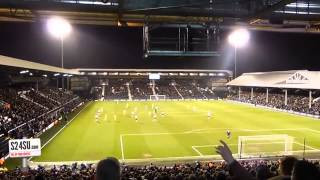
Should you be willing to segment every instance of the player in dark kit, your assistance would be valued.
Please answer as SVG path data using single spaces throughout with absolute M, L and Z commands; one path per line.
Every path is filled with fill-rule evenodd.
M 232 138 L 231 137 L 231 131 L 229 130 L 227 130 L 226 133 L 228 139 Z

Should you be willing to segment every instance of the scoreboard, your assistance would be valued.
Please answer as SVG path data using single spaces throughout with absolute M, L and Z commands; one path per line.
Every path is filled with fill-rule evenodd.
M 158 73 L 150 73 L 149 75 L 149 79 L 152 80 L 160 80 L 160 74 Z
M 34 138 L 36 139 L 15 139 L 9 140 L 9 157 L 14 158 L 23 157 L 27 157 L 40 156 L 41 154 L 41 142 L 39 138 Z

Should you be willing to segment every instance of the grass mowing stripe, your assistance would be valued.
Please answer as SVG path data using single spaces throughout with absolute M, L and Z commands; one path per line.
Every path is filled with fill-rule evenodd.
M 86 109 L 89 104 L 91 104 L 91 102 L 87 104 L 86 103 L 85 107 L 82 108 L 72 119 L 67 122 L 69 123 L 67 123 L 57 132 L 47 141 L 46 142 L 43 146 L 42 144 L 41 150 L 42 149 L 54 139 L 63 129 L 64 131 L 64 128 L 72 122 L 84 109 Z M 30 161 L 32 158 L 31 156 L 28 160 Z
M 91 104 L 91 102 L 89 103 L 82 109 L 80 110 L 82 111 L 80 111 L 66 124 L 52 137 L 40 148 L 42 149 L 43 148 L 49 143 L 63 130 L 64 130 L 64 128 L 72 122 L 84 109 L 86 109 L 89 104 Z

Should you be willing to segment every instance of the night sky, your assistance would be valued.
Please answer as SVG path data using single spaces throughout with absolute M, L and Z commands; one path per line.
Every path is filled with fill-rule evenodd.
M 65 68 L 133 68 L 170 69 L 174 68 L 183 69 L 233 69 L 233 50 L 227 43 L 224 36 L 220 48 L 223 55 L 217 58 L 172 58 L 168 57 L 147 59 L 142 59 L 142 28 L 109 27 L 105 26 L 81 25 L 74 25 L 72 34 L 65 41 Z M 301 69 L 316 70 L 320 71 L 320 35 L 310 34 L 259 32 L 251 32 L 251 38 L 248 46 L 238 51 L 238 72 L 242 73 L 245 72 L 268 71 Z M 55 66 L 60 66 L 60 45 L 59 41 L 49 35 L 44 23 L 0 23 L 0 54 Z

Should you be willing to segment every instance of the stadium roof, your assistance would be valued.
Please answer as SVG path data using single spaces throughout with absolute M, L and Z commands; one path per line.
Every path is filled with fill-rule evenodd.
M 227 70 L 218 70 L 184 69 L 93 69 L 89 68 L 73 69 L 69 69 L 61 68 L 53 66 L 37 63 L 25 60 L 18 59 L 6 56 L 0 55 L 0 67 L 2 66 L 6 67 L 5 69 L 10 69 L 14 68 L 16 73 L 16 69 L 23 70 L 34 70 L 38 71 L 56 73 L 76 75 L 109 75 L 113 73 L 125 73 L 123 72 L 130 73 L 134 72 L 137 73 L 186 73 L 189 75 L 196 73 L 202 74 L 203 73 L 212 74 L 212 76 L 221 76 L 232 77 L 232 72 Z
M 294 31 L 306 31 L 305 28 L 315 24 L 318 28 L 317 22 L 320 18 L 320 4 L 319 0 L 255 0 L 215 0 L 213 1 L 207 0 L 113 0 L 48 0 L 44 1 L 38 0 L 0 0 L 0 21 L 36 22 L 51 16 L 62 16 L 74 23 L 79 24 L 87 24 L 123 26 L 141 26 L 145 23 L 198 23 L 214 23 L 218 22 L 221 24 L 232 25 L 236 22 L 241 23 L 255 29 L 261 30 Z
M 320 71 L 297 70 L 291 71 L 281 71 L 267 72 L 245 73 L 233 80 L 226 84 L 229 86 L 250 87 L 278 88 L 289 89 L 320 89 Z
M 0 55 L 0 66 L 4 66 L 20 68 L 25 69 L 39 70 L 41 71 L 57 73 L 71 74 L 75 75 L 80 73 L 77 70 L 73 69 L 65 69 L 53 66 L 37 63 L 19 59 L 14 58 Z

